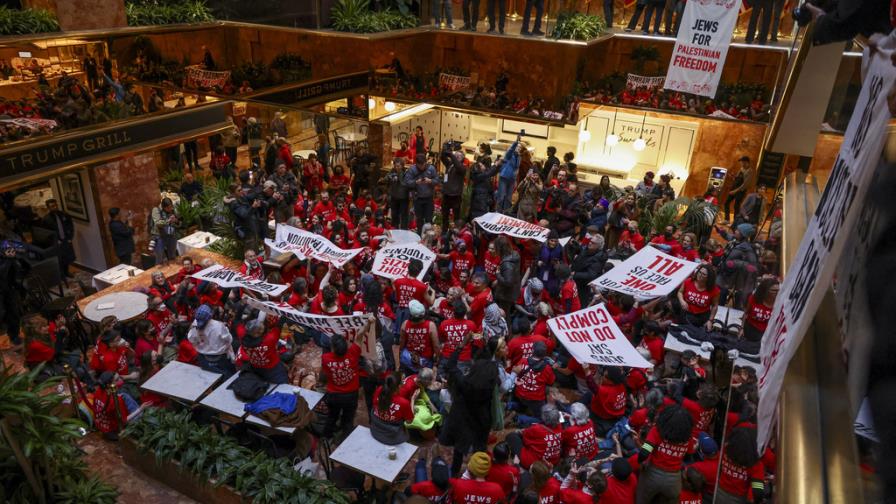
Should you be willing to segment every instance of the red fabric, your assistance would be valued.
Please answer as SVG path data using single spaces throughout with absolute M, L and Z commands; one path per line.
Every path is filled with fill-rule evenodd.
M 475 324 L 470 320 L 450 318 L 441 322 L 439 326 L 439 334 L 442 345 L 441 355 L 447 358 L 460 346 L 467 334 L 473 332 L 476 328 Z M 459 357 L 459 361 L 469 361 L 472 357 L 472 345 L 468 344 L 460 353 Z
M 650 464 L 665 471 L 674 472 L 680 471 L 684 457 L 688 454 L 694 453 L 696 445 L 696 441 L 693 437 L 683 443 L 672 443 L 662 439 L 657 428 L 653 427 L 648 434 L 646 438 L 646 442 L 653 446 L 653 450 L 650 454 L 649 458 Z
M 479 481 L 468 479 L 458 479 L 452 478 L 449 480 L 452 487 L 452 502 L 456 504 L 467 504 L 471 503 L 484 504 L 497 504 L 504 501 L 504 495 L 501 486 L 495 483 Z
M 623 416 L 625 411 L 626 391 L 625 385 L 612 383 L 605 381 L 599 387 L 597 393 L 593 395 L 591 403 L 591 411 L 598 417 L 605 420 L 610 420 L 617 419 Z
M 198 353 L 188 339 L 183 339 L 178 345 L 178 352 L 177 361 L 197 365 L 198 363 Z
M 166 309 L 164 310 L 151 310 L 146 314 L 145 318 L 151 322 L 159 335 L 163 334 L 166 329 L 176 321 L 174 314 L 170 310 Z
M 109 371 L 121 375 L 125 375 L 129 374 L 129 368 L 127 358 L 128 351 L 126 347 L 119 347 L 111 348 L 102 342 L 97 345 L 96 350 L 90 361 L 90 368 L 99 373 Z
M 684 489 L 682 489 L 679 495 L 679 504 L 703 504 L 703 496 L 701 492 L 691 491 Z
M 677 256 L 681 248 L 680 244 L 674 237 L 667 240 L 664 235 L 658 235 L 649 242 L 653 244 L 666 245 L 670 247 L 670 250 L 666 253 L 673 256 Z
M 751 487 L 751 481 L 758 481 L 762 482 L 764 479 L 764 468 L 761 461 L 748 468 L 736 464 L 723 454 L 722 458 L 720 475 L 718 483 L 719 487 L 732 495 L 746 497 Z
M 275 327 L 264 334 L 262 341 L 258 346 L 252 347 L 241 346 L 239 353 L 239 360 L 248 362 L 252 367 L 262 369 L 272 369 L 280 362 L 280 358 L 278 348 L 278 342 L 280 338 L 280 327 Z
M 513 495 L 516 491 L 519 483 L 520 475 L 520 469 L 514 465 L 508 464 L 499 464 L 493 462 L 486 479 L 488 481 L 500 485 L 505 495 L 508 496 Z
M 331 352 L 321 355 L 322 364 L 321 371 L 327 379 L 326 388 L 326 392 L 337 393 L 345 393 L 354 392 L 359 389 L 359 360 L 361 353 L 360 347 L 356 344 L 352 343 L 344 356 L 340 357 Z
M 684 281 L 682 288 L 682 296 L 687 304 L 687 311 L 693 314 L 703 314 L 707 312 L 711 309 L 713 299 L 715 299 L 719 296 L 720 290 L 719 286 L 715 286 L 711 289 L 700 291 L 693 280 L 689 278 Z
M 767 306 L 761 302 L 757 302 L 752 294 L 748 298 L 747 308 L 745 317 L 747 322 L 753 327 L 758 330 L 764 332 L 772 313 L 772 307 Z
M 407 377 L 398 389 L 397 394 L 398 395 L 410 401 L 418 388 L 419 388 L 416 382 L 417 375 L 415 374 Z
M 52 361 L 55 356 L 55 349 L 53 345 L 56 340 L 55 336 L 51 334 L 51 344 L 49 345 L 41 341 L 31 339 L 25 347 L 25 361 L 30 367 L 38 364 Z
M 714 419 L 715 411 L 714 409 L 705 409 L 698 403 L 686 397 L 681 404 L 691 415 L 694 424 L 693 431 L 695 435 L 699 432 L 707 432 Z
M 607 478 L 607 486 L 606 490 L 601 496 L 599 504 L 630 504 L 635 502 L 635 498 L 637 483 L 637 477 L 633 472 L 626 480 L 622 481 L 609 474 Z
M 431 480 L 427 480 L 412 484 L 410 490 L 412 495 L 417 495 L 425 497 L 432 502 L 435 502 L 445 493 L 435 485 Z
M 692 248 L 685 250 L 684 248 L 680 248 L 676 256 L 678 258 L 687 260 L 693 262 L 698 262 L 699 258 L 699 253 L 697 249 Z
M 537 372 L 533 371 L 527 367 L 518 375 L 514 392 L 517 398 L 532 401 L 544 401 L 546 398 L 546 387 L 553 384 L 555 380 L 555 375 L 553 369 L 550 365 L 547 365 Z M 524 360 L 517 364 L 526 364 Z
M 588 420 L 584 425 L 574 425 L 567 428 L 563 431 L 562 438 L 563 451 L 566 456 L 570 456 L 574 458 L 580 458 L 584 457 L 590 460 L 594 458 L 598 452 L 597 438 L 592 421 Z
M 488 277 L 490 282 L 496 280 L 496 275 L 498 271 L 501 260 L 501 258 L 495 254 L 493 254 L 486 252 L 483 258 L 482 265 L 484 270 Z
M 425 305 L 425 296 L 427 289 L 427 285 L 415 278 L 399 278 L 393 282 L 395 289 L 396 298 L 398 307 L 403 308 L 407 308 L 411 300 L 417 300 Z
M 456 279 L 461 271 L 470 271 L 476 263 L 475 256 L 468 250 L 463 253 L 455 250 L 448 255 L 452 266 L 452 274 Z
M 155 340 L 150 341 L 138 336 L 134 349 L 135 355 L 135 361 L 140 362 L 144 353 L 154 351 L 158 349 L 159 342 Z
M 560 491 L 561 499 L 563 504 L 592 504 L 594 500 L 592 496 L 579 489 L 569 488 L 565 488 Z
M 542 335 L 538 334 L 529 334 L 531 335 L 518 336 L 510 340 L 507 344 L 507 350 L 508 360 L 512 363 L 516 363 L 522 360 L 525 360 L 532 356 L 534 344 L 539 341 L 543 342 L 547 348 L 548 354 L 552 353 L 554 349 L 554 343 L 553 339 L 549 339 Z
M 561 288 L 560 295 L 562 309 L 556 313 L 561 314 L 572 313 L 581 309 L 581 299 L 580 299 L 576 283 L 570 278 L 565 281 Z M 566 310 L 567 301 L 571 301 L 571 306 L 569 311 Z
M 484 310 L 493 300 L 491 289 L 486 288 L 481 292 L 476 294 L 470 304 L 470 311 L 468 316 L 476 325 L 477 329 L 482 329 L 482 322 L 484 318 Z
M 382 390 L 382 385 L 376 389 L 373 398 L 373 409 L 374 415 L 386 422 L 394 423 L 401 422 L 408 422 L 412 421 L 414 417 L 414 413 L 409 400 L 396 393 L 392 398 L 391 403 L 386 411 L 380 410 L 380 398 Z
M 558 426 L 553 430 L 542 424 L 535 424 L 522 431 L 523 447 L 520 454 L 520 461 L 523 468 L 528 469 L 536 460 L 542 460 L 553 466 L 559 461 L 561 453 L 562 439 L 562 428 Z
M 405 346 L 409 351 L 414 353 L 421 357 L 431 360 L 434 354 L 434 350 L 430 333 L 430 327 L 431 321 L 424 319 L 418 323 L 407 319 L 404 325 L 403 330 L 405 334 Z
M 706 494 L 711 495 L 715 493 L 716 482 L 719 460 L 717 456 L 713 458 L 693 463 L 689 466 L 697 470 L 704 477 L 705 483 L 703 490 Z
M 126 420 L 128 414 L 125 402 L 119 394 L 118 401 L 113 401 L 111 396 L 104 388 L 100 387 L 95 390 L 93 397 L 93 403 L 94 425 L 102 433 L 117 432 L 120 426 L 119 417 L 123 420 Z M 116 413 L 116 403 L 117 402 L 118 410 Z
M 653 335 L 645 335 L 640 345 L 646 348 L 650 353 L 651 359 L 658 365 L 664 363 L 664 341 L 661 337 Z
M 545 485 L 539 492 L 539 504 L 560 504 L 564 501 L 561 500 L 561 483 L 556 479 L 550 476 Z

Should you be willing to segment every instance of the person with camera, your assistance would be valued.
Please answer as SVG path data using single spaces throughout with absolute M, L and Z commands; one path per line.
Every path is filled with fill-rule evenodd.
M 116 207 L 111 207 L 109 211 L 110 220 L 109 225 L 109 230 L 113 244 L 113 248 L 116 256 L 121 264 L 130 265 L 132 255 L 135 249 L 133 221 L 134 213 L 128 210 L 125 222 L 121 221 L 120 209 Z
M 541 178 L 535 168 L 530 168 L 527 175 L 517 187 L 516 192 L 517 218 L 529 222 L 535 222 L 543 188 L 543 183 Z
M 385 176 L 380 179 L 379 183 L 386 186 L 386 191 L 389 197 L 389 207 L 392 223 L 397 229 L 407 229 L 409 222 L 409 201 L 410 187 L 404 183 L 405 167 L 405 158 L 395 157 L 393 160 L 392 168 Z
M 470 201 L 470 214 L 468 220 L 470 221 L 491 211 L 494 205 L 494 189 L 493 178 L 497 174 L 502 162 L 500 154 L 495 162 L 487 164 L 481 160 L 473 165 L 470 178 L 472 186 L 472 191 Z
M 466 169 L 464 156 L 459 142 L 449 140 L 442 147 L 441 160 L 446 169 L 444 183 L 442 187 L 442 223 L 447 223 L 460 218 L 462 196 L 466 179 Z
M 418 234 L 422 234 L 422 229 L 425 224 L 431 224 L 434 210 L 434 199 L 435 187 L 441 183 L 437 172 L 433 165 L 427 163 L 426 155 L 418 152 L 415 159 L 415 164 L 408 169 L 404 176 L 405 184 L 414 188 L 414 211 Z
M 497 195 L 497 212 L 505 213 L 511 206 L 511 199 L 514 189 L 515 182 L 521 159 L 520 154 L 521 149 L 520 138 L 525 134 L 525 130 L 521 130 L 513 144 L 508 149 L 505 153 L 503 162 L 501 163 Z
M 153 250 L 155 254 L 156 265 L 161 265 L 177 257 L 176 244 L 177 246 L 177 226 L 179 223 L 172 200 L 166 197 L 162 199 L 161 204 L 153 209 L 150 216 L 150 235 L 154 243 Z

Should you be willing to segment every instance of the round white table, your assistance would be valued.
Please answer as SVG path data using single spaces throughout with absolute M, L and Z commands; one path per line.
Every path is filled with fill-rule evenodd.
M 90 302 L 83 310 L 84 316 L 89 320 L 96 322 L 101 322 L 103 318 L 111 315 L 117 318 L 121 321 L 127 321 L 143 314 L 148 310 L 148 295 L 138 292 L 115 292 L 98 298 Z M 103 309 L 99 309 L 101 305 L 105 305 Z M 111 304 L 111 307 L 105 307 Z

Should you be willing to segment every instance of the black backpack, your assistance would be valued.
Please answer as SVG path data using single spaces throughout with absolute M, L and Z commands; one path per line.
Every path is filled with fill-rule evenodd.
M 248 371 L 243 371 L 227 388 L 232 390 L 237 398 L 244 402 L 253 402 L 259 399 L 264 395 L 268 388 L 269 384 L 256 374 Z

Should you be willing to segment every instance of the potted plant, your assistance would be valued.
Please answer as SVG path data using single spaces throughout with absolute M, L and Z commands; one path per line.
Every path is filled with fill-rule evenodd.
M 639 45 L 632 50 L 630 58 L 634 63 L 634 69 L 637 74 L 649 76 L 659 75 L 659 51 L 655 46 Z

